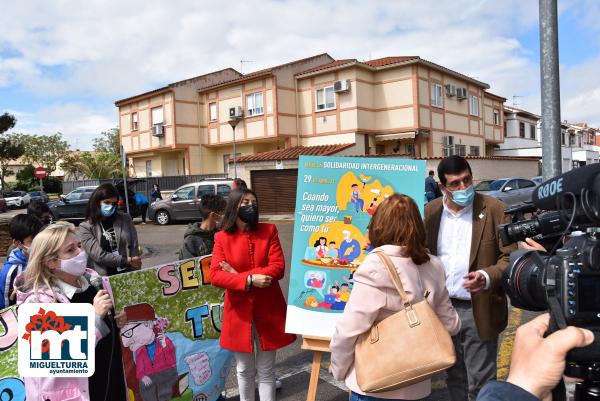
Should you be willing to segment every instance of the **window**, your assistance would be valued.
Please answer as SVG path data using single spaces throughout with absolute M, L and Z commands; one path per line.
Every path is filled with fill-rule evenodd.
M 138 116 L 137 112 L 133 113 L 132 114 L 131 121 L 132 125 L 131 127 L 133 131 L 138 130 Z
M 91 199 L 90 198 L 92 194 L 95 190 L 95 188 L 87 188 L 83 193 L 80 199 L 82 200 L 89 199 Z
M 405 154 L 414 155 L 415 153 L 415 148 L 414 143 L 406 143 L 405 146 Z
M 162 106 L 160 106 L 151 109 L 152 125 L 158 125 L 163 124 L 163 110 Z
M 521 138 L 525 138 L 525 126 L 524 122 L 519 122 L 519 135 Z
M 466 156 L 466 145 L 460 144 L 455 144 L 455 155 L 462 156 Z
M 561 134 L 561 141 L 562 145 L 565 145 L 566 143 L 565 134 L 563 131 Z
M 535 133 L 536 129 L 535 125 L 530 125 L 530 139 L 535 139 Z
M 191 186 L 189 187 L 185 187 L 177 191 L 172 195 L 176 197 L 177 197 L 176 201 L 193 200 L 194 198 L 194 188 L 195 187 Z
M 336 107 L 335 100 L 334 86 L 332 86 L 321 88 L 316 90 L 316 110 L 319 111 L 323 110 L 332 109 Z
M 480 147 L 478 146 L 470 146 L 469 151 L 469 155 L 472 156 L 480 156 Z
M 519 179 L 518 181 L 519 189 L 527 188 L 536 186 L 535 182 L 528 180 L 523 179 Z
M 246 116 L 251 117 L 249 116 L 259 115 L 263 114 L 263 99 L 262 92 L 258 92 L 246 96 Z
M 214 194 L 215 192 L 214 185 L 199 185 L 198 188 L 197 194 L 198 198 L 200 198 L 205 195 L 210 194 Z
M 217 195 L 219 195 L 225 197 L 229 196 L 230 192 L 231 192 L 231 188 L 229 185 L 223 184 L 218 184 L 217 187 Z
M 65 198 L 70 201 L 72 201 L 79 200 L 81 197 L 84 191 L 83 189 L 79 189 L 81 190 L 77 190 L 73 191 L 66 196 Z
M 213 102 L 209 104 L 209 115 L 210 121 L 216 121 L 217 119 L 217 104 Z
M 148 177 L 152 177 L 152 160 L 146 160 L 145 165 L 146 163 L 146 176 Z
M 517 180 L 511 180 L 504 186 L 503 191 L 508 191 L 513 190 L 518 188 L 517 184 Z
M 480 115 L 479 114 L 479 106 L 478 97 L 472 95 L 470 98 L 470 114 L 476 116 Z
M 500 115 L 499 110 L 496 110 L 496 108 L 493 112 L 493 124 L 496 125 L 500 125 Z
M 442 86 L 438 84 L 432 84 L 431 89 L 431 105 L 437 107 L 443 107 L 443 95 Z

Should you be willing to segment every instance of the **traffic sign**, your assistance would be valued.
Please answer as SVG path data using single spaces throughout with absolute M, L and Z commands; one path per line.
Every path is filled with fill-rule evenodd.
M 36 178 L 41 179 L 46 178 L 47 174 L 47 170 L 43 167 L 36 167 L 34 170 L 34 174 Z

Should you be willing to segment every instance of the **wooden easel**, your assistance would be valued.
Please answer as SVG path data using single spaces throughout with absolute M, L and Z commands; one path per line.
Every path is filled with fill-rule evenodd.
M 321 360 L 324 352 L 330 352 L 330 338 L 322 337 L 317 337 L 303 336 L 303 341 L 301 347 L 303 349 L 313 351 L 313 359 L 311 368 L 311 372 L 309 384 L 306 401 L 315 401 L 321 365 Z

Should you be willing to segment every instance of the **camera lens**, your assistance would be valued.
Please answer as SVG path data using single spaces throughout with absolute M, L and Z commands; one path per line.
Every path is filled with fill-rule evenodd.
M 509 266 L 504 273 L 503 282 L 503 286 L 505 291 L 509 297 L 513 306 L 532 311 L 543 311 L 547 309 L 547 298 L 545 286 L 545 260 L 548 256 L 542 256 L 537 252 L 529 250 L 519 250 L 511 254 Z

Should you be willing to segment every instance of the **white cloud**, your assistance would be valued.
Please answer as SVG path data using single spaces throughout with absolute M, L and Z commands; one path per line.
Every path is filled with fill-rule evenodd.
M 117 124 L 115 110 L 112 104 L 115 100 L 153 89 L 161 85 L 227 67 L 239 68 L 239 59 L 254 60 L 244 66 L 244 73 L 323 52 L 338 58 L 373 58 L 397 55 L 417 55 L 491 84 L 491 91 L 511 99 L 512 95 L 521 95 L 519 105 L 539 113 L 539 73 L 535 55 L 515 38 L 538 25 L 537 1 L 504 0 L 501 4 L 491 0 L 362 1 L 358 0 L 337 1 L 305 0 L 237 2 L 182 0 L 175 3 L 156 0 L 123 2 L 94 0 L 84 3 L 64 0 L 52 2 L 7 2 L 0 17 L 3 34 L 0 40 L 0 49 L 11 49 L 11 57 L 0 61 L 0 86 L 18 85 L 40 97 L 47 97 L 51 104 L 69 103 L 74 108 L 72 99 L 83 94 L 101 99 L 107 106 L 97 110 L 79 105 L 79 112 L 69 111 L 78 123 L 95 122 L 95 133 Z M 591 13 L 580 12 L 582 23 L 594 25 L 592 15 L 600 15 L 600 11 L 593 0 L 583 3 L 561 0 L 561 9 L 592 9 Z M 593 110 L 582 114 L 579 107 L 571 106 L 580 93 L 565 92 L 565 111 L 574 112 L 573 119 L 593 114 Z M 586 76 L 572 72 L 573 87 L 588 79 L 592 71 L 585 69 Z M 36 120 L 42 122 L 49 114 L 37 113 Z M 66 133 L 67 127 L 57 127 Z M 64 123 L 75 123 L 65 118 Z
M 57 104 L 43 108 L 32 113 L 17 111 L 11 111 L 17 118 L 17 124 L 12 131 L 40 135 L 53 134 L 60 131 L 73 149 L 92 150 L 93 138 L 98 138 L 101 132 L 115 127 L 115 122 L 111 115 L 116 115 L 116 111 L 108 107 L 108 110 L 98 110 L 90 109 L 75 103 L 67 103 L 65 104 Z

